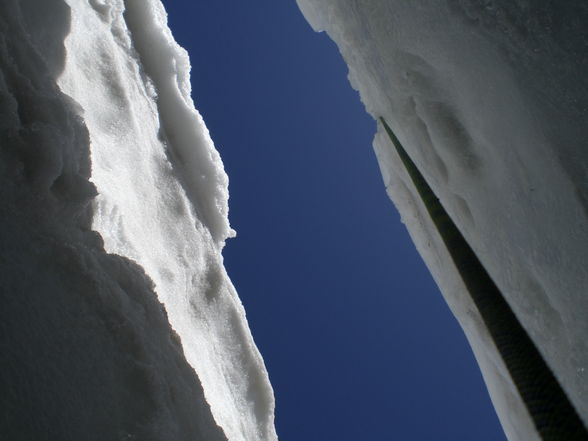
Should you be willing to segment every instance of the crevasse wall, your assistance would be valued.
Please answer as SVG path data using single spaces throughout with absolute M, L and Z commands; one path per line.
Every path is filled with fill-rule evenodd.
M 407 2 L 380 0 L 297 0 L 302 11 L 315 30 L 325 30 L 337 44 L 348 65 L 350 82 L 359 92 L 368 112 L 376 118 L 385 117 L 504 295 L 586 423 L 588 419 L 588 383 L 585 378 L 588 361 L 585 284 L 588 279 L 585 265 L 588 240 L 586 171 L 588 159 L 584 143 L 588 133 L 584 122 L 588 106 L 588 85 L 584 75 L 587 56 L 587 42 L 583 32 L 588 21 L 588 10 L 583 3 L 520 2 L 460 0 Z M 380 127 L 374 143 L 386 188 L 402 215 L 402 219 L 471 343 L 503 426 L 510 440 L 537 440 L 537 434 L 488 335 L 393 148 Z
M 106 250 L 136 260 L 154 281 L 156 292 L 166 307 L 172 327 L 180 334 L 187 359 L 199 375 L 213 414 L 231 440 L 271 439 L 275 437 L 273 426 L 273 395 L 262 360 L 251 338 L 242 306 L 223 266 L 220 252 L 226 238 L 233 234 L 227 221 L 228 179 L 206 128 L 191 99 L 189 77 L 190 63 L 186 53 L 174 40 L 167 26 L 167 16 L 160 1 L 95 1 L 90 2 L 68 1 L 72 11 L 72 31 L 66 40 L 67 62 L 59 81 L 60 87 L 82 106 L 90 135 L 93 168 L 92 179 L 98 188 L 93 226 L 104 237 Z
M 221 251 L 225 239 L 233 234 L 227 219 L 228 182 L 220 158 L 190 97 L 188 56 L 172 39 L 161 2 L 154 0 L 8 0 L 0 4 L 0 50 L 1 224 L 2 300 L 0 342 L 5 352 L 0 377 L 2 388 L 0 434 L 3 439 L 24 439 L 265 440 L 276 439 L 273 423 L 273 395 L 262 360 L 252 340 L 241 303 L 223 267 Z

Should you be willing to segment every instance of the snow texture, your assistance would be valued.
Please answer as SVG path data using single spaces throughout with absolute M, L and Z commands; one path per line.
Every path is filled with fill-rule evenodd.
M 297 0 L 301 10 L 316 31 L 325 30 L 337 44 L 349 67 L 349 79 L 371 115 L 386 119 L 504 295 L 558 379 L 583 420 L 588 423 L 587 341 L 588 329 L 588 298 L 585 294 L 588 272 L 586 267 L 588 244 L 588 151 L 584 147 L 588 132 L 585 122 L 588 109 L 588 80 L 585 74 L 588 61 L 588 7 L 582 2 L 482 0 L 417 0 L 409 2 L 382 0 Z M 539 437 L 481 320 L 390 141 L 380 128 L 373 143 L 386 187 L 412 237 L 467 336 L 477 358 L 496 409 L 509 440 L 529 441 Z
M 233 235 L 227 219 L 228 179 L 207 130 L 190 97 L 188 54 L 175 43 L 167 26 L 164 8 L 158 0 L 5 0 L 0 3 L 0 266 L 2 306 L 0 313 L 0 346 L 4 349 L 0 371 L 0 439 L 62 440 L 276 440 L 273 424 L 274 397 L 263 362 L 251 338 L 242 306 L 224 269 L 221 252 L 225 239 Z

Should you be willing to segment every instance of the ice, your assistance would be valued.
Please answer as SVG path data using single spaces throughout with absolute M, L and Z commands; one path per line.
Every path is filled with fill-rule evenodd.
M 233 234 L 227 219 L 228 179 L 207 130 L 190 97 L 188 56 L 172 39 L 162 4 L 155 0 L 7 0 L 0 3 L 0 192 L 2 199 L 0 218 L 0 270 L 3 305 L 0 314 L 0 343 L 4 354 L 0 372 L 1 406 L 0 433 L 1 439 L 168 440 L 276 440 L 273 424 L 273 394 L 261 356 L 254 345 L 240 301 L 224 269 L 220 252 L 225 240 Z
M 348 63 L 350 83 L 358 89 L 367 111 L 376 118 L 383 116 L 388 121 L 504 295 L 569 396 L 584 422 L 588 422 L 588 385 L 584 370 L 588 362 L 585 284 L 588 239 L 586 169 L 588 154 L 583 146 L 588 134 L 584 122 L 588 106 L 588 86 L 585 75 L 587 41 L 583 33 L 588 19 L 587 7 L 579 2 L 568 2 L 565 6 L 544 2 L 473 1 L 406 2 L 343 0 L 298 0 L 299 6 L 315 30 L 326 30 Z M 510 440 L 537 440 L 537 434 L 486 331 L 395 152 L 380 128 L 374 143 L 385 184 L 415 242 L 472 345 L 505 432 Z

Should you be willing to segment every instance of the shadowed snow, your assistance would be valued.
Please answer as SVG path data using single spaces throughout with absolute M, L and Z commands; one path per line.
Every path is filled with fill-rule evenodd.
M 569 2 L 562 6 L 547 2 L 473 1 L 424 1 L 298 0 L 301 9 L 315 30 L 326 30 L 338 46 L 348 65 L 350 82 L 359 92 L 369 114 L 388 121 L 500 289 L 583 419 L 588 422 L 588 384 L 586 380 L 588 323 L 584 313 L 588 308 L 588 297 L 584 294 L 588 274 L 586 269 L 588 237 L 586 176 L 588 153 L 584 147 L 588 129 L 584 122 L 588 106 L 588 83 L 586 79 L 588 9 L 582 2 Z M 474 306 L 470 301 L 392 146 L 388 139 L 378 132 L 374 144 L 386 186 L 418 248 L 467 335 L 479 363 L 502 424 L 510 441 L 537 439 L 537 435 Z

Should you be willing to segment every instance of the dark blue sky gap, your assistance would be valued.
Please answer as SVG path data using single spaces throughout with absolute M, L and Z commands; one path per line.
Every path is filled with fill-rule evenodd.
M 259 0 L 254 2 L 166 0 L 174 37 L 191 53 L 194 98 L 222 155 L 231 182 L 230 219 L 239 236 L 228 242 L 224 252 L 226 267 L 245 305 L 252 331 L 268 368 L 277 399 L 276 425 L 281 441 L 456 441 L 463 440 L 492 441 L 504 439 L 469 347 L 422 262 L 385 191 L 371 144 L 376 127 L 347 81 L 347 69 L 336 48 L 326 35 L 312 32 L 293 1 Z

